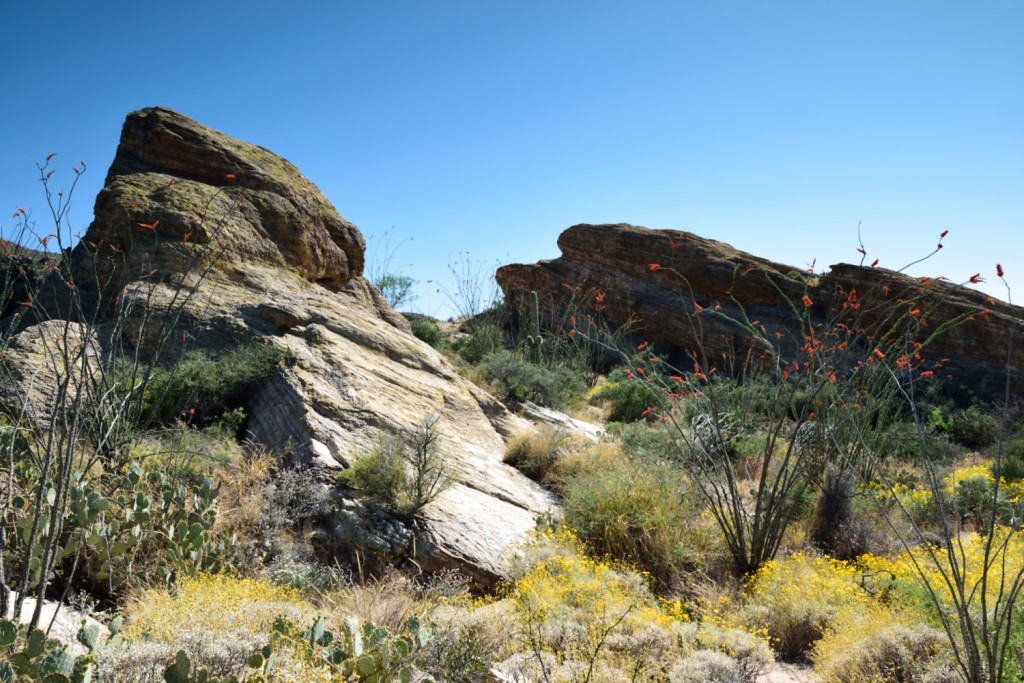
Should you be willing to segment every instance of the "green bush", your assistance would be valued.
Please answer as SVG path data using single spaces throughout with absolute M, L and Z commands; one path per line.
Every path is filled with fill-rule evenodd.
M 463 321 L 459 328 L 460 334 L 452 343 L 452 349 L 466 362 L 472 364 L 478 364 L 489 354 L 504 348 L 507 336 L 503 323 L 506 315 L 504 303 L 498 302 L 488 309 Z
M 156 369 L 147 393 L 144 414 L 154 422 L 165 425 L 187 415 L 191 424 L 202 425 L 211 424 L 236 409 L 244 406 L 254 390 L 270 375 L 280 363 L 293 361 L 293 356 L 287 351 L 272 345 L 253 342 L 215 353 L 202 349 L 189 352 L 169 369 Z
M 963 410 L 956 411 L 952 417 L 948 432 L 953 440 L 964 447 L 976 449 L 984 448 L 995 442 L 998 426 L 994 417 L 985 413 L 975 406 L 971 406 Z
M 410 304 L 417 299 L 412 289 L 416 281 L 409 276 L 386 273 L 376 279 L 373 283 L 391 308 L 395 309 L 405 304 Z
M 434 348 L 438 348 L 442 346 L 443 340 L 443 336 L 439 327 L 433 322 L 425 318 L 416 316 L 409 320 L 412 332 L 417 338 L 425 342 Z
M 633 564 L 648 572 L 664 585 L 672 585 L 682 573 L 703 567 L 712 546 L 713 530 L 700 522 L 699 497 L 685 490 L 682 473 L 665 463 L 656 463 L 630 458 L 594 463 L 564 484 L 563 507 L 566 524 L 598 554 L 605 554 Z
M 1001 466 L 997 468 L 994 462 L 992 466 L 993 475 L 997 477 L 1001 477 L 1009 481 L 1016 481 L 1024 479 L 1024 439 L 1015 439 L 1010 441 L 1005 445 L 1003 453 Z
M 494 643 L 488 642 L 483 626 L 478 623 L 467 623 L 436 633 L 421 656 L 419 663 L 424 670 L 441 681 L 453 683 L 472 683 L 487 677 L 493 662 Z
M 609 420 L 619 422 L 634 422 L 641 419 L 644 415 L 657 411 L 664 407 L 666 400 L 663 394 L 651 383 L 628 378 L 621 369 L 613 372 L 606 383 L 598 386 L 588 394 L 588 401 L 608 401 L 610 405 Z
M 634 422 L 629 424 L 613 423 L 620 425 L 617 432 L 625 451 L 631 455 L 644 458 L 655 459 L 663 459 L 667 453 L 679 453 L 679 447 L 675 442 L 677 435 L 675 431 L 659 423 Z M 609 434 L 613 431 L 610 427 Z
M 960 449 L 942 432 L 929 429 L 924 430 L 924 451 L 923 455 L 921 443 L 917 428 L 912 422 L 896 422 L 873 436 L 875 448 L 881 461 L 892 460 L 904 462 L 916 462 L 924 455 L 934 462 L 940 464 L 951 464 L 961 453 Z
M 387 505 L 400 515 L 411 516 L 451 485 L 452 480 L 437 451 L 436 444 L 439 435 L 436 429 L 437 418 L 428 418 L 414 428 L 399 434 L 382 432 L 374 451 L 359 458 L 352 467 L 337 473 L 337 484 L 354 490 L 360 495 Z
M 568 369 L 562 366 L 550 366 L 534 364 L 507 350 L 499 350 L 488 354 L 483 360 L 479 368 L 485 379 L 494 386 L 496 394 L 502 401 L 519 401 L 528 400 L 543 405 L 555 407 L 563 406 L 571 402 L 573 397 L 583 392 L 583 382 Z

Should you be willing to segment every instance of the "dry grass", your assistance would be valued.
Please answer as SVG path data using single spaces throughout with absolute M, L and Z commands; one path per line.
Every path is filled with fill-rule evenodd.
M 223 530 L 238 532 L 240 535 L 257 526 L 263 510 L 263 500 L 265 492 L 265 486 L 270 476 L 274 461 L 272 454 L 265 449 L 259 448 L 253 450 L 235 462 L 220 469 L 218 476 L 221 485 L 219 497 L 219 512 L 214 530 L 219 533 Z
M 550 486 L 557 486 L 558 482 L 575 471 L 581 461 L 589 457 L 588 453 L 591 443 L 563 429 L 545 425 L 513 436 L 507 447 L 504 460 L 531 478 Z

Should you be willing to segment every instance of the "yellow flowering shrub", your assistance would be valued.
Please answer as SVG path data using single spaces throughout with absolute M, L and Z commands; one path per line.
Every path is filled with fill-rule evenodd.
M 537 549 L 523 548 L 520 557 L 534 560 L 509 590 L 519 637 L 519 656 L 505 666 L 523 674 L 542 664 L 551 680 L 573 680 L 581 668 L 595 667 L 590 680 L 622 680 L 625 671 L 652 670 L 658 666 L 652 653 L 675 650 L 672 627 L 688 618 L 680 603 L 659 600 L 650 593 L 644 577 L 637 572 L 586 556 L 579 540 L 566 530 L 537 532 Z M 646 676 L 636 680 L 658 680 Z
M 788 558 L 767 563 L 747 581 L 747 603 L 742 611 L 742 617 L 764 629 L 778 652 L 785 658 L 810 660 L 823 681 L 841 683 L 880 682 L 895 680 L 921 680 L 925 673 L 938 670 L 947 665 L 945 634 L 928 625 L 919 605 L 900 594 L 892 580 L 891 561 L 866 556 L 853 563 L 798 552 Z M 720 608 L 712 617 L 727 622 L 726 610 Z
M 925 673 L 946 666 L 948 645 L 943 632 L 919 621 L 909 614 L 899 613 L 880 602 L 860 610 L 844 610 L 840 616 L 813 646 L 811 659 L 816 673 L 824 683 L 885 683 L 889 681 L 927 680 Z
M 315 612 L 298 591 L 258 579 L 234 577 L 226 574 L 201 574 L 195 577 L 182 577 L 173 593 L 160 589 L 147 590 L 129 606 L 124 633 L 126 639 L 145 635 L 153 639 L 174 638 L 183 627 L 204 629 L 213 633 L 256 632 L 268 633 L 276 617 L 282 615 L 303 623 L 315 619 Z
M 919 547 L 911 553 L 904 553 L 892 558 L 865 556 L 859 559 L 867 569 L 891 574 L 894 578 L 894 587 L 901 595 L 927 602 L 921 584 L 918 568 L 941 599 L 948 601 L 952 598 L 942 572 L 948 572 L 948 561 L 944 551 L 937 547 L 934 560 L 927 548 Z M 986 598 L 991 604 L 1019 572 L 1024 571 L 1024 532 L 998 526 L 993 531 L 993 554 L 990 558 L 986 587 Z M 981 581 L 985 564 L 984 557 L 986 537 L 972 533 L 959 544 L 963 551 L 960 562 L 964 571 L 968 594 L 972 596 L 972 605 L 981 605 Z M 999 550 L 1005 542 L 1005 553 Z
M 746 587 L 746 603 L 741 615 L 731 617 L 742 619 L 755 628 L 762 629 L 780 655 L 788 659 L 806 659 L 814 642 L 820 638 L 849 610 L 858 611 L 874 607 L 876 599 L 860 585 L 861 572 L 853 564 L 800 552 L 785 559 L 769 561 L 749 578 Z
M 239 578 L 224 574 L 201 574 L 195 577 L 182 577 L 173 593 L 163 589 L 148 589 L 128 605 L 123 635 L 126 647 L 105 649 L 99 653 L 99 673 L 102 680 L 162 680 L 163 669 L 178 650 L 184 650 L 195 668 L 206 668 L 214 675 L 242 674 L 246 669 L 246 661 L 253 652 L 269 642 L 273 622 L 280 615 L 305 628 L 315 617 L 315 612 L 297 591 L 257 579 Z M 319 672 L 305 671 L 300 668 L 292 678 L 284 674 L 280 680 L 318 680 Z M 294 669 L 297 663 L 282 662 L 283 670 Z
M 679 602 L 655 598 L 648 586 L 649 577 L 605 559 L 588 558 L 583 544 L 572 532 L 562 529 L 536 532 L 534 542 L 520 549 L 513 563 L 519 577 L 508 589 L 512 616 L 516 624 L 516 638 L 498 668 L 509 674 L 533 680 L 566 681 L 671 681 L 707 680 L 709 661 L 738 681 L 753 681 L 773 658 L 766 641 L 734 624 L 712 621 L 693 622 L 689 610 Z
M 891 557 L 864 556 L 858 559 L 866 586 L 886 601 L 844 613 L 814 648 L 814 665 L 825 681 L 859 681 L 918 680 L 928 671 L 950 666 L 950 647 L 945 633 L 940 630 L 939 613 L 922 581 L 926 581 L 943 605 L 937 609 L 954 616 L 949 623 L 955 632 L 958 627 L 951 593 L 943 574 L 949 575 L 948 557 L 941 547 L 934 548 L 934 556 L 926 546 Z M 1004 599 L 1014 578 L 1024 570 L 1024 534 L 1005 527 L 996 527 L 993 532 L 992 554 L 984 590 L 990 611 L 998 599 Z M 958 562 L 963 567 L 969 611 L 976 616 L 980 614 L 986 538 L 973 533 L 958 543 Z M 1007 651 L 1012 652 L 1024 645 L 1024 630 L 1016 619 Z M 1008 680 L 1017 680 L 1017 663 L 1011 655 L 1006 661 Z M 948 477 L 947 486 L 980 476 L 980 470 L 963 473 L 963 478 Z

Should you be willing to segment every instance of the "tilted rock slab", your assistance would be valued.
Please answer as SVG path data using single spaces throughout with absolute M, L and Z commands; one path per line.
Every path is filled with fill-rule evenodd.
M 963 314 L 973 316 L 941 335 L 927 348 L 930 361 L 944 359 L 943 370 L 981 396 L 1001 399 L 1006 385 L 1008 353 L 1011 384 L 1015 393 L 1024 389 L 1024 309 L 991 298 L 978 291 L 939 280 L 925 281 L 885 269 L 838 264 L 823 276 L 811 276 L 797 268 L 757 257 L 724 243 L 680 231 L 651 229 L 627 224 L 579 225 L 567 229 L 557 238 L 562 257 L 533 264 L 514 264 L 501 267 L 495 276 L 513 310 L 529 311 L 528 293 L 536 292 L 542 309 L 559 311 L 571 306 L 581 315 L 601 315 L 616 325 L 637 320 L 637 334 L 681 362 L 703 342 L 708 356 L 714 364 L 724 355 L 742 360 L 753 349 L 751 339 L 741 326 L 730 324 L 726 318 L 755 321 L 770 331 L 791 329 L 795 321 L 791 304 L 801 307 L 804 294 L 813 301 L 812 317 L 820 321 L 834 316 L 854 289 L 862 300 L 887 301 L 898 307 L 901 296 L 909 294 L 928 302 L 929 323 L 935 325 Z M 697 327 L 694 302 L 705 309 L 718 307 L 723 316 L 702 315 Z
M 356 227 L 341 218 L 325 196 L 289 162 L 261 147 L 230 138 L 167 108 L 134 111 L 127 117 L 116 156 L 96 202 L 95 219 L 74 255 L 80 271 L 100 274 L 96 296 L 154 306 L 171 302 L 179 282 L 196 289 L 180 316 L 193 346 L 216 348 L 259 337 L 294 354 L 297 363 L 279 370 L 251 400 L 248 426 L 255 440 L 290 453 L 297 466 L 310 466 L 310 488 L 332 484 L 334 472 L 350 465 L 372 448 L 382 430 L 410 428 L 429 416 L 438 416 L 439 450 L 457 482 L 418 514 L 415 523 L 391 533 L 378 550 L 397 562 L 405 552 L 426 568 L 457 566 L 482 582 L 504 576 L 502 553 L 535 526 L 535 518 L 555 505 L 550 493 L 502 462 L 506 437 L 529 426 L 455 371 L 441 355 L 411 334 L 407 322 L 392 310 L 363 275 L 364 238 Z M 338 532 L 371 535 L 366 518 L 345 522 L 364 505 L 352 500 L 339 512 Z M 156 332 L 128 327 L 125 334 L 148 345 Z

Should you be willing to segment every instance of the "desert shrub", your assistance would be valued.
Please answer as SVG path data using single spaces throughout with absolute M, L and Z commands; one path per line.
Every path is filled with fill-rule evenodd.
M 479 680 L 488 674 L 492 665 L 495 646 L 488 641 L 483 627 L 480 623 L 470 622 L 445 629 L 436 634 L 419 659 L 419 665 L 428 673 L 434 676 L 440 681 L 455 683 L 472 683 Z
M 650 383 L 630 378 L 621 368 L 610 374 L 608 380 L 588 392 L 586 397 L 589 402 L 608 401 L 610 408 L 608 420 L 627 423 L 634 422 L 651 413 L 657 411 L 665 405 L 665 399 L 662 393 Z
M 345 580 L 344 574 L 338 569 L 315 562 L 302 561 L 286 555 L 282 555 L 275 558 L 265 570 L 266 577 L 275 584 L 296 590 L 305 595 L 312 594 L 321 594 L 339 587 Z
M 669 679 L 672 683 L 696 683 L 700 681 L 726 681 L 738 683 L 755 683 L 775 659 L 765 639 L 740 628 L 732 627 L 707 621 L 680 624 L 674 630 L 685 653 L 682 661 L 672 669 Z
M 812 658 L 816 672 L 825 683 L 883 683 L 889 681 L 923 681 L 956 680 L 954 676 L 942 678 L 942 672 L 948 665 L 949 653 L 945 633 L 923 623 L 913 623 L 898 617 L 889 609 L 880 605 L 875 608 L 849 614 L 841 623 L 837 623 L 814 645 Z
M 1024 439 L 1017 439 L 1008 441 L 1005 446 L 998 469 L 994 460 L 992 464 L 992 470 L 993 476 L 1002 478 L 1010 482 L 1015 482 L 1024 479 Z
M 631 455 L 652 460 L 664 459 L 667 454 L 673 454 L 677 452 L 677 448 L 675 444 L 676 434 L 661 423 L 649 423 L 641 421 L 622 425 L 617 433 L 625 451 Z
M 461 359 L 470 364 L 478 364 L 488 355 L 505 347 L 507 336 L 504 326 L 506 312 L 503 302 L 497 302 L 481 312 L 478 308 L 467 314 L 459 328 L 459 333 L 452 342 L 451 348 Z
M 943 493 L 950 510 L 963 522 L 968 522 L 976 526 L 984 525 L 991 516 L 994 499 L 996 510 L 996 524 L 1015 524 L 1019 517 L 1019 502 L 1024 494 L 1024 487 L 1020 480 L 1010 481 L 1003 479 L 999 480 L 999 492 L 994 491 L 996 482 L 993 473 L 996 464 L 983 462 L 954 469 L 946 478 Z
M 873 604 L 875 599 L 860 586 L 861 573 L 852 565 L 825 557 L 817 557 L 804 553 L 797 553 L 783 560 L 773 560 L 765 564 L 748 579 L 743 617 L 753 627 L 763 630 L 770 637 L 773 647 L 782 658 L 789 660 L 806 660 L 810 656 L 811 648 L 837 621 L 845 610 L 869 609 Z
M 965 409 L 954 412 L 948 431 L 955 442 L 968 448 L 977 449 L 984 448 L 995 442 L 998 426 L 996 419 L 973 405 Z
M 257 449 L 218 471 L 221 507 L 216 528 L 238 539 L 233 561 L 235 569 L 256 573 L 263 571 L 267 562 L 295 564 L 297 573 L 307 564 L 311 553 L 307 540 L 307 533 L 319 517 L 329 509 L 331 493 L 329 487 L 312 481 L 308 471 L 280 466 L 276 456 L 265 450 Z M 303 583 L 296 575 L 295 584 Z M 293 583 L 281 578 L 280 583 Z M 288 572 L 282 568 L 282 577 Z M 317 583 L 311 575 L 310 581 Z
M 267 643 L 275 619 L 281 615 L 304 624 L 314 617 L 313 608 L 295 591 L 260 580 L 205 574 L 181 580 L 173 593 L 163 589 L 145 591 L 127 605 L 127 616 L 123 630 L 124 646 L 117 648 L 105 648 L 97 654 L 99 679 L 114 681 L 159 681 L 167 664 L 179 650 L 184 651 L 196 668 L 207 668 L 211 674 L 224 676 L 244 673 L 249 655 Z
M 743 676 L 735 659 L 722 652 L 714 650 L 699 650 L 688 657 L 672 669 L 669 678 L 670 683 L 701 683 L 705 681 L 712 681 L 724 683 L 749 683 L 753 680 Z
M 569 432 L 560 428 L 543 425 L 535 429 L 516 435 L 508 444 L 503 461 L 511 465 L 532 479 L 551 485 L 555 484 L 560 472 L 559 463 L 569 449 L 579 445 Z
M 519 544 L 509 550 L 504 558 L 510 579 L 514 582 L 522 578 L 530 569 L 538 564 L 554 557 L 579 555 L 585 552 L 584 546 L 577 536 L 567 527 L 539 526 L 532 532 L 527 542 Z
M 545 680 L 593 680 L 624 680 L 630 677 L 628 672 L 636 672 L 635 680 L 651 680 L 646 673 L 663 669 L 650 660 L 645 638 L 639 636 L 653 629 L 669 630 L 685 617 L 678 603 L 660 603 L 650 593 L 642 576 L 633 571 L 616 566 L 606 561 L 593 560 L 583 554 L 581 545 L 565 532 L 555 532 L 554 543 L 568 549 L 567 553 L 550 555 L 534 563 L 512 586 L 511 595 L 520 643 L 520 651 L 526 654 L 525 661 L 519 661 L 520 670 L 528 663 L 541 670 Z M 622 649 L 612 651 L 613 644 Z M 638 649 L 626 648 L 629 643 Z
M 415 280 L 408 276 L 390 273 L 385 273 L 373 280 L 373 284 L 379 291 L 391 308 L 396 309 L 400 306 L 413 303 L 416 297 L 412 290 L 415 284 Z
M 872 435 L 875 441 L 875 448 L 880 460 L 907 462 L 917 462 L 922 456 L 922 451 L 933 463 L 948 464 L 961 454 L 961 449 L 952 442 L 946 434 L 940 430 L 925 428 L 923 436 L 923 447 L 916 426 L 911 422 L 895 422 Z
M 810 537 L 815 546 L 823 552 L 839 559 L 851 560 L 867 551 L 869 540 L 870 529 L 863 519 L 856 515 L 852 504 L 856 492 L 856 475 L 850 470 L 828 469 L 823 478 L 811 523 Z
M 866 556 L 860 560 L 867 570 L 880 576 L 891 577 L 887 589 L 890 599 L 897 600 L 915 613 L 923 614 L 930 625 L 940 628 L 947 626 L 956 632 L 964 626 L 948 622 L 948 615 L 953 612 L 955 596 L 947 582 L 950 572 L 948 556 L 932 547 L 922 545 L 894 557 L 886 558 Z M 1024 535 L 1021 531 L 996 525 L 989 538 L 974 533 L 960 540 L 956 557 L 962 576 L 964 607 L 975 624 L 980 623 L 982 609 L 992 610 L 1005 596 L 1006 587 L 1024 570 Z M 1006 628 L 1007 653 L 1024 652 L 1024 623 L 1015 617 Z M 1002 661 L 1004 681 L 1021 680 L 1020 664 L 1015 657 L 1009 656 Z M 925 589 L 921 576 L 934 593 Z M 962 642 L 962 635 L 955 642 Z
M 533 363 L 515 353 L 505 350 L 491 352 L 484 357 L 479 368 L 486 380 L 491 383 L 500 399 L 504 401 L 519 401 L 528 400 L 546 406 L 561 407 L 571 402 L 573 397 L 583 392 L 583 383 L 570 369 L 559 365 L 546 365 Z
M 974 524 L 980 524 L 984 518 L 991 513 L 993 489 L 994 482 L 992 481 L 990 471 L 986 470 L 974 476 L 966 476 L 956 480 L 953 496 L 956 511 L 961 519 L 965 521 L 970 521 Z
M 419 339 L 434 348 L 438 348 L 442 346 L 444 338 L 441 330 L 436 323 L 426 318 L 417 316 L 410 319 L 410 326 L 413 334 Z
M 410 516 L 429 503 L 453 482 L 437 450 L 438 432 L 436 428 L 438 417 L 428 417 L 418 425 L 399 434 L 382 432 L 373 451 L 359 458 L 352 467 L 337 473 L 337 484 L 353 489 L 359 494 L 385 504 L 401 515 Z
M 168 369 L 157 369 L 148 389 L 144 412 L 147 417 L 160 424 L 168 424 L 185 415 L 192 424 L 205 425 L 213 422 L 227 413 L 245 405 L 252 393 L 274 370 L 279 363 L 292 361 L 291 353 L 274 345 L 252 342 L 215 353 L 202 349 L 188 352 Z
M 899 477 L 888 490 L 879 483 L 873 483 L 861 488 L 872 494 L 879 506 L 887 510 L 895 506 L 895 501 L 899 502 L 908 517 L 910 522 L 922 529 L 930 527 L 937 522 L 937 508 L 933 497 L 927 486 L 923 485 L 916 476 L 901 470 Z
M 677 470 L 668 464 L 623 457 L 586 468 L 563 485 L 563 509 L 566 523 L 596 553 L 634 564 L 654 577 L 663 585 L 671 585 L 685 572 L 703 568 L 714 546 L 715 532 L 700 517 L 699 499 L 686 489 Z

